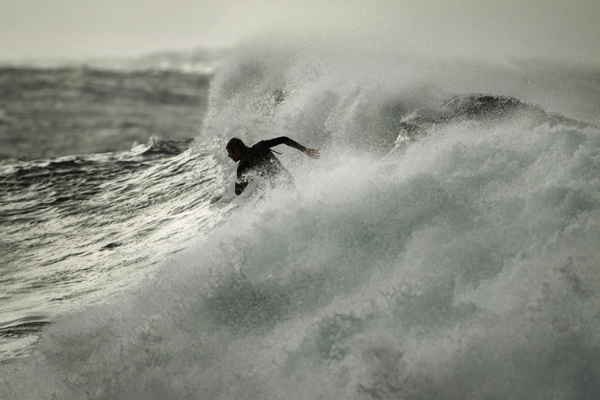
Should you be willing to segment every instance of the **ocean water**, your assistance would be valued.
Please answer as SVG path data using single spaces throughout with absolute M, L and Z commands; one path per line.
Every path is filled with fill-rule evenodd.
M 297 48 L 251 44 L 226 60 L 211 81 L 208 113 L 193 143 L 154 139 L 129 151 L 32 161 L 2 162 L 2 305 L 0 311 L 0 397 L 8 399 L 342 399 L 592 399 L 600 397 L 600 174 L 600 133 L 593 111 L 560 104 L 560 98 L 593 98 L 599 92 L 595 73 L 556 84 L 576 91 L 517 85 L 520 81 L 540 82 L 542 72 L 513 65 L 492 68 L 485 64 L 440 63 L 354 49 L 324 46 Z M 233 193 L 235 167 L 223 150 L 228 138 L 237 135 L 249 143 L 283 134 L 320 151 L 323 157 L 315 161 L 288 147 L 280 157 L 295 177 L 295 189 L 257 185 L 238 198 Z
M 166 70 L 150 67 L 139 70 L 121 69 L 116 66 L 110 69 L 102 69 L 103 65 L 30 67 L 5 66 L 0 64 L 0 159 L 45 159 L 62 156 L 114 152 L 130 149 L 133 142 L 146 143 L 152 135 L 178 141 L 192 137 L 199 131 L 206 108 L 210 75 L 184 73 L 180 69 Z

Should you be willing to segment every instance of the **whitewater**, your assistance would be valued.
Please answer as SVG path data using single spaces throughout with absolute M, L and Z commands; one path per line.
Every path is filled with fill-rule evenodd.
M 2 399 L 545 399 L 591 399 L 600 397 L 600 249 L 600 130 L 593 122 L 560 115 L 560 93 L 521 87 L 521 97 L 514 94 L 519 85 L 508 65 L 502 74 L 483 64 L 458 65 L 347 46 L 251 43 L 230 57 L 211 80 L 209 111 L 197 139 L 185 144 L 156 139 L 125 152 L 67 157 L 51 160 L 5 162 L 1 165 L 3 241 L 0 390 Z M 233 135 L 249 143 L 284 135 L 322 152 L 321 160 L 312 160 L 295 150 L 281 146 L 279 157 L 295 177 L 295 189 L 253 187 L 237 198 L 233 192 L 235 168 L 223 148 Z M 595 82 L 587 82 L 586 91 L 598 90 Z

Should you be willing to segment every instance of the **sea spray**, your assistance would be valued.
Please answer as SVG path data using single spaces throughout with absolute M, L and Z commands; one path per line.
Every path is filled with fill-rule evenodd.
M 600 233 L 598 185 L 590 175 L 598 165 L 600 142 L 597 129 L 542 125 L 532 130 L 519 128 L 524 123 L 515 121 L 486 129 L 473 130 L 468 123 L 448 126 L 409 147 L 399 158 L 381 163 L 348 155 L 344 162 L 334 157 L 323 160 L 332 170 L 298 169 L 297 192 L 272 191 L 260 203 L 243 206 L 200 247 L 172 258 L 155 280 L 109 304 L 63 319 L 47 329 L 34 361 L 13 371 L 8 393 L 28 399 L 57 393 L 61 398 L 165 398 L 306 398 L 343 396 L 347 398 L 483 398 L 491 395 L 507 398 L 589 398 L 599 394 L 598 380 L 597 295 L 600 283 L 596 276 L 597 244 Z M 43 384 L 13 388 L 33 372 Z
M 297 178 L 294 191 L 278 188 L 236 199 L 236 209 L 201 242 L 169 257 L 154 278 L 104 304 L 58 320 L 46 329 L 32 359 L 4 368 L 0 393 L 7 398 L 102 398 L 311 399 L 316 398 L 381 399 L 470 399 L 503 398 L 560 399 L 594 398 L 600 396 L 600 342 L 597 315 L 600 310 L 597 243 L 600 238 L 600 131 L 596 127 L 556 117 L 519 99 L 486 95 L 463 96 L 458 109 L 445 91 L 427 85 L 387 82 L 381 75 L 370 81 L 336 77 L 324 58 L 314 73 L 303 65 L 256 62 L 251 77 L 237 63 L 225 69 L 211 89 L 212 107 L 194 150 L 213 153 L 225 166 L 224 143 L 235 132 L 250 143 L 264 137 L 285 134 L 308 146 L 325 148 L 321 161 L 305 160 L 302 154 L 285 153 L 282 157 Z M 228 184 L 232 187 L 235 166 L 230 166 Z

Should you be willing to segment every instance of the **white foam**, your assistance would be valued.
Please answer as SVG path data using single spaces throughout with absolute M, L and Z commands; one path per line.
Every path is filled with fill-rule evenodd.
M 231 65 L 213 86 L 213 105 L 198 148 L 220 154 L 225 140 L 241 126 L 248 142 L 280 132 L 313 147 L 325 146 L 322 160 L 312 162 L 291 150 L 282 158 L 295 172 L 297 190 L 275 189 L 258 199 L 242 204 L 202 244 L 171 257 L 154 279 L 114 301 L 55 322 L 44 334 L 36 356 L 3 376 L 1 391 L 8 398 L 170 398 L 252 399 L 373 398 L 594 398 L 600 394 L 597 312 L 600 283 L 596 270 L 600 232 L 600 130 L 539 122 L 538 116 L 525 115 L 491 122 L 463 122 L 430 126 L 426 137 L 402 150 L 383 157 L 395 145 L 380 118 L 390 117 L 388 95 L 405 86 L 366 87 L 354 82 L 309 75 L 306 66 L 294 64 L 275 68 L 275 76 L 257 54 L 249 66 Z M 400 91 L 396 97 L 400 117 L 433 105 L 431 92 L 415 91 L 415 98 Z M 282 85 L 288 96 L 279 106 L 267 96 Z M 36 385 L 27 384 L 36 375 Z

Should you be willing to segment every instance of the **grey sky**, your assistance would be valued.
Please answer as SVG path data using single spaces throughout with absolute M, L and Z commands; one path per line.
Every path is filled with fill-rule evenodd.
M 0 0 L 0 58 L 41 57 L 87 57 L 137 55 L 159 50 L 192 48 L 207 45 L 231 45 L 254 33 L 269 29 L 285 31 L 301 38 L 311 32 L 335 32 L 341 39 L 397 43 L 428 53 L 486 57 L 526 56 L 593 61 L 600 62 L 600 0 L 590 0 L 322 0 L 63 0 Z

